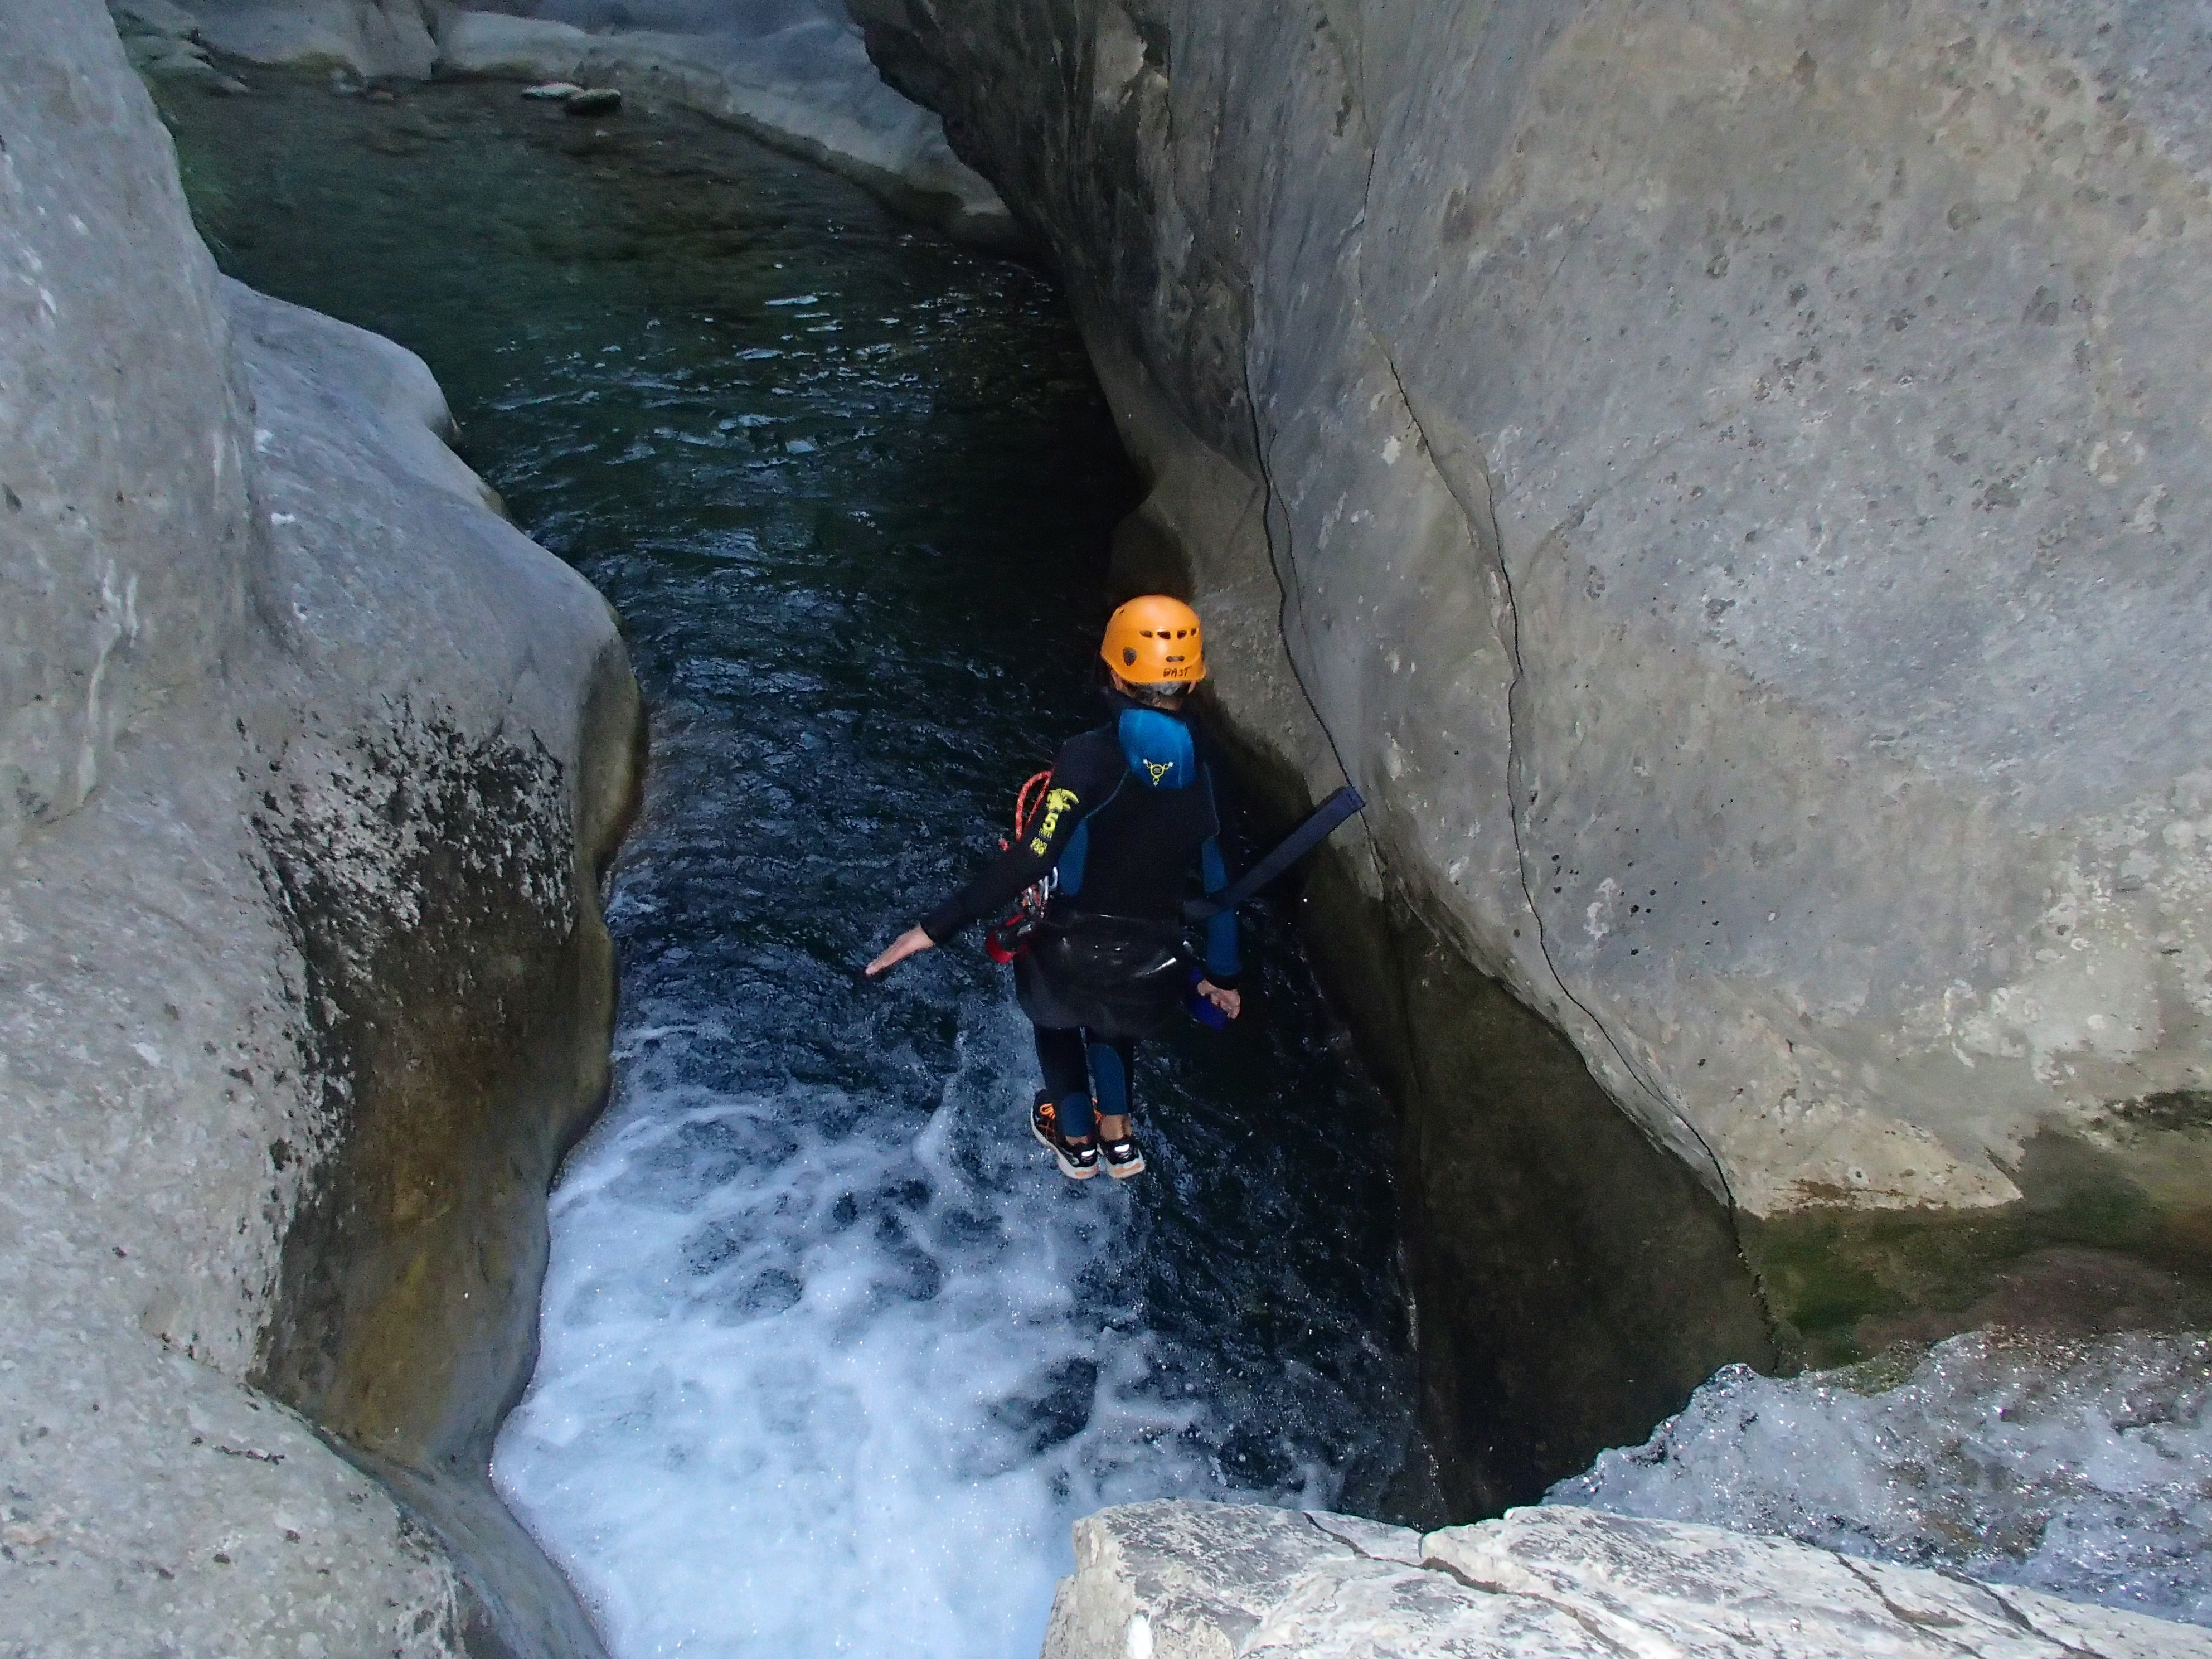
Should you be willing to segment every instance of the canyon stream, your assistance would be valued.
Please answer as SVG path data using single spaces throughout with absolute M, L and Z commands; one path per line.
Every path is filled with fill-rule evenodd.
M 504 85 L 437 84 L 369 99 L 310 76 L 257 74 L 252 97 L 165 94 L 194 210 L 224 270 L 269 292 L 389 335 L 423 356 L 446 387 L 473 464 L 527 532 L 587 574 L 621 613 L 651 708 L 651 766 L 642 816 L 612 874 L 608 908 L 623 975 L 612 1099 L 556 1186 L 538 1370 L 498 1443 L 498 1486 L 586 1597 L 615 1654 L 1025 1656 L 1036 1652 L 1073 1517 L 1106 1503 L 1158 1496 L 1249 1498 L 1387 1512 L 1421 1463 L 1389 1182 L 1390 1125 L 1276 914 L 1250 913 L 1250 1012 L 1223 1036 L 1184 1020 L 1140 1060 L 1139 1120 L 1152 1170 L 1131 1183 L 1064 1182 L 1025 1129 L 1035 1062 L 1006 976 L 969 937 L 867 985 L 858 965 L 997 848 L 1016 786 L 1097 713 L 1090 653 L 1106 607 L 1106 544 L 1136 488 L 1059 294 L 1030 267 L 964 250 L 890 214 L 847 181 L 680 113 L 571 119 Z

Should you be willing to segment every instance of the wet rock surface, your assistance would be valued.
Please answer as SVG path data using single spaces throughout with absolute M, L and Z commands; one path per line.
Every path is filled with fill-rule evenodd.
M 1945 1341 L 1915 1364 L 1901 1358 L 1788 1379 L 1764 1378 L 1741 1366 L 1719 1375 L 1642 1445 L 1606 1452 L 1586 1474 L 1555 1486 L 1546 1501 L 1788 1536 L 1855 1555 L 1948 1569 L 2159 1616 L 2212 1625 L 2212 1507 L 2206 1504 L 2207 1472 L 2212 1469 L 2212 1345 L 2201 1337 L 2133 1335 L 2067 1340 L 1978 1332 Z
M 1106 1510 L 1076 1527 L 1077 1573 L 1060 1583 L 1045 1659 L 1181 1659 L 1223 1655 L 1338 1656 L 1608 1656 L 1629 1653 L 1805 1659 L 1840 1654 L 2057 1659 L 2061 1655 L 2172 1659 L 2212 1653 L 2212 1634 L 2185 1626 L 1912 1569 L 1866 1564 L 1781 1539 L 1751 1537 L 1706 1527 L 1551 1509 L 1515 1510 L 1501 1520 L 1423 1534 L 1345 1516 L 1251 1507 L 1159 1502 Z
M 420 361 L 386 341 L 221 281 L 187 218 L 167 137 L 98 6 L 41 0 L 10 13 L 0 64 L 7 161 L 0 229 L 20 315 L 0 346 L 7 679 L 0 682 L 1 870 L 0 1154 L 0 1401 L 9 1435 L 5 1585 L 11 1638 L 29 1651 L 405 1652 L 595 1650 L 575 1604 L 518 1528 L 477 1516 L 491 1426 L 527 1370 L 550 1165 L 602 1092 L 612 979 L 593 866 L 611 851 L 630 799 L 636 692 L 605 602 L 497 515 L 488 491 L 447 447 L 444 399 Z M 376 1482 L 346 1459 L 387 1461 L 413 1484 Z

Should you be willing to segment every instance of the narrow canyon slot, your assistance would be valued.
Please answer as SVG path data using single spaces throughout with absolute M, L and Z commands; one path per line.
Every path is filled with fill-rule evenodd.
M 2185 5 L 1224 4 L 1192 0 L 14 0 L 0 34 L 0 1607 L 21 1651 L 510 1659 L 1586 1656 L 2212 1656 L 2212 571 L 2206 397 L 2208 34 Z

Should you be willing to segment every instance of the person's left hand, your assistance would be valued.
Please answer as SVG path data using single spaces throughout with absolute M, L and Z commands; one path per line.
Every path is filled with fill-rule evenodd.
M 1195 989 L 1231 1020 L 1238 1018 L 1241 1012 L 1241 994 L 1237 990 L 1222 988 L 1201 978 Z
M 904 932 L 887 948 L 866 967 L 865 972 L 867 977 L 878 977 L 907 958 L 934 947 L 935 943 L 923 929 L 917 926 Z

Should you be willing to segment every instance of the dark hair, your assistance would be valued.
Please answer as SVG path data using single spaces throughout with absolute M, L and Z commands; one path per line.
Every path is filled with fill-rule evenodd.
M 1127 695 L 1134 701 L 1145 705 L 1178 710 L 1194 687 L 1192 682 L 1165 682 L 1150 686 L 1130 684 Z M 1109 664 L 1101 659 L 1093 658 L 1096 684 L 1102 691 L 1114 692 L 1116 675 Z
M 1179 711 L 1194 686 L 1190 682 L 1164 682 L 1149 686 L 1123 682 L 1127 685 L 1127 696 L 1139 705 Z M 1116 692 L 1115 681 L 1119 678 L 1103 660 L 1094 659 L 1097 664 L 1097 680 L 1101 690 L 1111 693 Z

